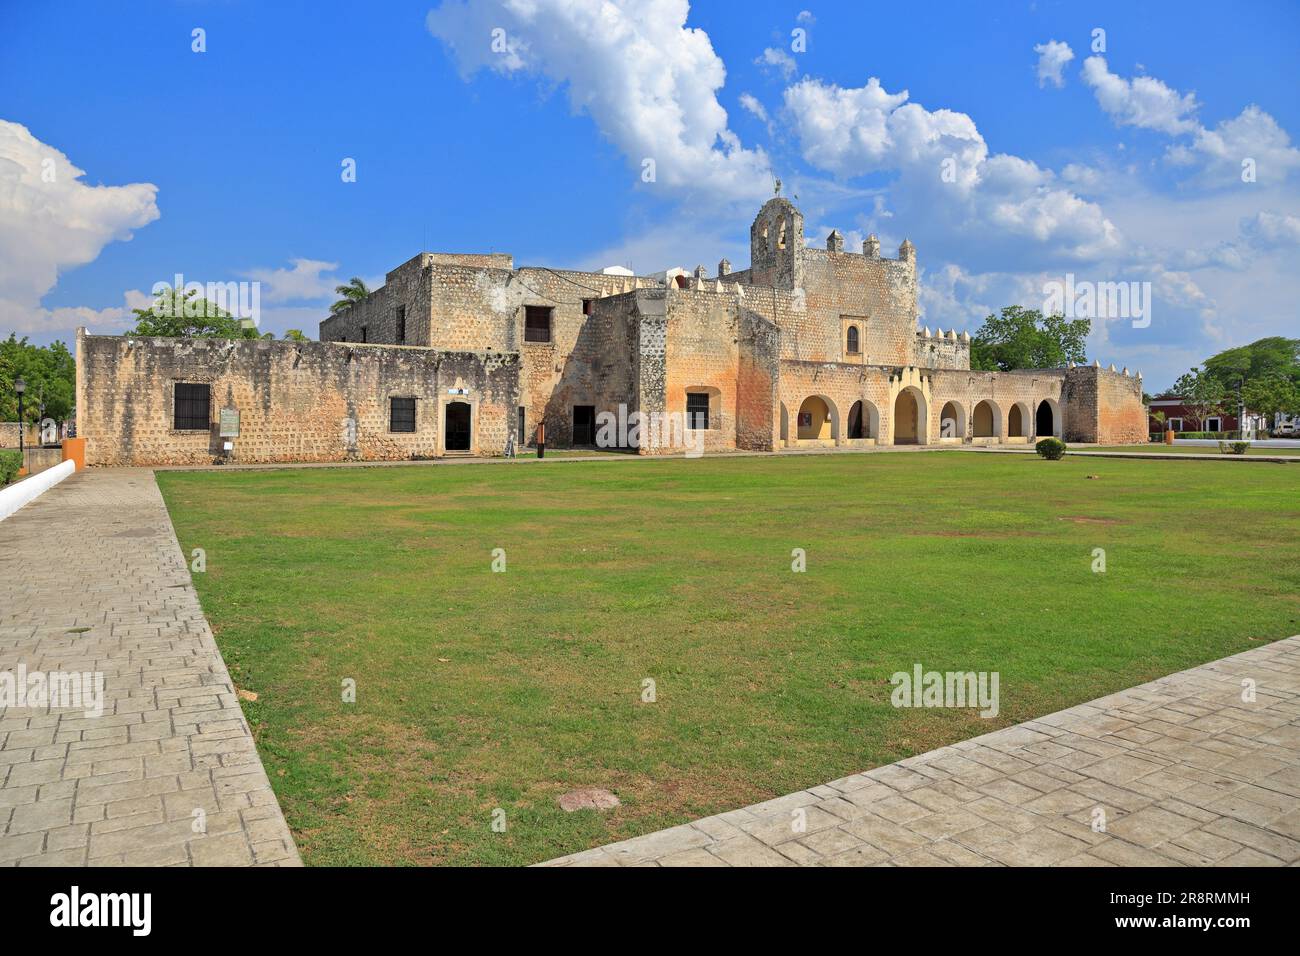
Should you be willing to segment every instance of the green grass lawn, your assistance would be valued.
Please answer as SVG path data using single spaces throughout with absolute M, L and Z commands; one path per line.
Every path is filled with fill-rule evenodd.
M 280 802 L 308 864 L 514 864 L 538 861 L 812 786 L 1300 632 L 1300 469 L 1283 466 L 1205 467 L 1161 461 L 931 453 L 226 472 L 161 472 L 157 475 L 184 549 L 206 548 L 208 570 L 194 580 L 236 684 L 260 695 L 243 705 Z M 1001 714 L 989 721 L 968 710 L 892 708 L 889 676 L 920 662 L 926 669 L 1000 672 Z M 556 797 L 581 785 L 608 788 L 623 800 L 616 810 L 562 812 Z M 793 548 L 807 550 L 807 573 L 791 572 Z M 340 701 L 343 679 L 356 680 L 356 704 Z M 490 571 L 495 548 L 506 549 L 507 572 Z M 1092 573 L 1094 548 L 1106 549 L 1107 572 Z M 640 702 L 645 678 L 656 681 L 657 702 Z M 505 809 L 507 832 L 492 832 L 492 810 Z
M 1149 443 L 1144 444 L 1109 446 L 1074 446 L 1081 451 L 1113 451 L 1188 454 L 1222 454 L 1217 446 L 1166 445 L 1162 443 Z M 1253 445 L 1245 453 L 1254 456 L 1283 456 L 1300 455 L 1300 445 L 1293 447 L 1261 447 Z

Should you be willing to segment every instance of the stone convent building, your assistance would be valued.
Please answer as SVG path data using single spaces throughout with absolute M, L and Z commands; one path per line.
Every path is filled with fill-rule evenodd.
M 388 273 L 384 287 L 320 324 L 320 343 L 147 339 L 78 335 L 78 422 L 90 462 L 143 464 L 221 460 L 274 461 L 425 458 L 456 454 L 494 455 L 533 444 L 541 423 L 550 446 L 594 445 L 603 415 L 679 416 L 705 452 L 741 449 L 771 451 L 795 447 L 1028 442 L 1050 434 L 1075 442 L 1127 443 L 1147 440 L 1140 377 L 1098 366 L 995 372 L 970 371 L 968 332 L 917 330 L 917 253 L 906 240 L 895 258 L 883 258 L 874 235 L 853 253 L 834 230 L 822 250 L 805 245 L 803 216 L 789 200 L 777 196 L 764 205 L 750 227 L 750 268 L 736 272 L 725 259 L 714 273 L 674 270 L 652 277 L 514 266 L 511 255 L 422 253 Z M 634 443 L 641 454 L 681 452 L 668 431 L 642 434 Z M 221 410 L 239 412 L 238 438 L 218 434 Z

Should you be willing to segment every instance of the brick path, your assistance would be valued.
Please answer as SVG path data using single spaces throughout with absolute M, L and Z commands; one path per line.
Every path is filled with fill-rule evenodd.
M 87 716 L 84 709 L 0 709 L 0 865 L 299 865 L 298 855 L 257 753 L 224 664 L 202 612 L 159 491 L 150 470 L 93 470 L 70 477 L 0 524 L 0 671 L 101 671 L 105 681 L 103 716 Z
M 1300 862 L 1300 640 L 1297 636 L 1179 673 L 1019 725 L 774 800 L 556 860 L 544 865 L 754 866 L 759 865 L 1171 865 L 1278 866 Z M 1244 678 L 1257 682 L 1256 702 L 1242 702 Z M 1092 824 L 1097 807 L 1105 814 L 1105 832 L 1094 832 Z

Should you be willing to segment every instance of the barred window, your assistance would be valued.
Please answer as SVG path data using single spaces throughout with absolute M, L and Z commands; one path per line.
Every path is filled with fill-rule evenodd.
M 709 395 L 705 393 L 688 393 L 686 409 L 687 427 L 692 429 L 705 430 L 709 429 Z
M 174 386 L 174 430 L 198 430 L 207 431 L 210 427 L 210 384 L 177 383 Z
M 524 338 L 525 342 L 549 343 L 551 339 L 551 329 L 552 311 L 551 307 L 535 306 L 525 306 L 525 330 Z
M 412 397 L 393 397 L 390 401 L 390 432 L 416 432 L 416 399 Z

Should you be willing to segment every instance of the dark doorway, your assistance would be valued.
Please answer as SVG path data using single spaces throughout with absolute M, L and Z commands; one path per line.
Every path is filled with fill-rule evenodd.
M 860 439 L 865 437 L 863 427 L 863 406 L 861 401 L 857 401 L 852 406 L 850 410 L 849 421 L 849 430 L 848 437 L 851 439 Z
M 573 408 L 573 433 L 572 444 L 577 445 L 592 445 L 595 441 L 595 407 L 589 405 L 575 406 Z
M 1047 401 L 1041 401 L 1036 412 L 1036 435 L 1040 437 L 1055 436 L 1053 409 Z
M 451 402 L 446 405 L 445 418 L 445 451 L 469 451 L 471 446 L 471 408 L 469 404 L 461 402 Z

